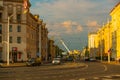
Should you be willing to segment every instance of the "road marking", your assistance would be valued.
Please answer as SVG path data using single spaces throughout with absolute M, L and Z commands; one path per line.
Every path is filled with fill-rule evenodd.
M 103 80 L 114 80 L 112 79 L 104 79 L 103 77 Z
M 120 75 L 118 74 L 116 75 L 112 75 L 115 76 L 120 77 Z
M 92 79 L 99 79 L 99 77 L 95 77 Z
M 86 66 L 84 68 L 80 68 L 83 70 L 89 67 L 88 66 L 87 64 L 83 64 Z
M 104 76 L 104 78 L 112 78 L 112 76 Z
M 78 80 L 87 80 L 85 78 L 81 78 Z
M 105 65 L 103 65 L 104 69 L 104 71 L 107 71 L 107 66 Z

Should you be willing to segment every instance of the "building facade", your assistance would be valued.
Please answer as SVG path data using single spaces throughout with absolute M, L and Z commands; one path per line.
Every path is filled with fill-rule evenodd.
M 120 2 L 111 10 L 110 14 L 112 19 L 111 22 L 113 29 L 113 31 L 112 36 L 113 36 L 112 40 L 113 48 L 112 46 L 113 51 L 112 56 L 114 58 L 120 58 Z
M 98 42 L 97 38 L 98 40 L 97 35 L 96 33 L 89 33 L 88 38 L 88 44 L 89 52 L 89 56 L 94 57 L 96 57 L 98 52 L 97 47 L 98 47 L 98 43 L 97 40 Z
M 49 54 L 48 52 L 49 56 L 50 61 L 51 60 L 56 57 L 55 49 L 54 40 L 53 39 L 49 39 L 48 44 L 49 48 L 48 49 Z
M 118 57 L 120 60 L 120 2 L 111 10 L 110 14 L 111 18 L 111 21 L 109 21 L 104 25 L 103 25 L 101 29 L 97 31 L 96 35 L 98 36 L 96 40 L 99 40 L 97 41 L 98 43 L 98 48 L 97 46 L 98 51 L 98 55 L 96 55 L 104 58 L 108 58 L 116 60 Z
M 0 59 L 6 62 L 7 60 L 7 54 L 8 56 L 7 50 L 9 46 L 9 60 L 16 62 L 21 61 L 25 61 L 29 58 L 32 57 L 36 57 L 37 53 L 39 53 L 39 57 L 41 53 L 45 54 L 47 53 L 47 51 L 44 53 L 43 48 L 40 46 L 44 44 L 41 43 L 44 42 L 46 43 L 45 45 L 47 48 L 47 39 L 44 41 L 40 40 L 42 39 L 41 35 L 47 36 L 48 32 L 46 28 L 43 31 L 41 30 L 43 29 L 44 25 L 43 26 L 42 20 L 40 20 L 38 16 L 32 14 L 29 9 L 31 5 L 29 1 L 30 0 L 27 0 L 28 12 L 25 14 L 23 14 L 24 10 L 23 4 L 24 0 L 0 0 Z M 9 26 L 9 32 L 7 31 L 8 29 L 8 17 L 10 17 Z M 8 44 L 8 36 L 9 38 L 9 45 Z M 45 30 L 45 35 L 44 33 Z M 42 31 L 42 33 L 40 32 Z
M 46 27 L 46 23 L 42 23 L 41 28 L 41 46 L 42 44 L 41 49 L 41 56 L 42 60 L 46 60 L 47 62 L 48 56 L 48 31 Z

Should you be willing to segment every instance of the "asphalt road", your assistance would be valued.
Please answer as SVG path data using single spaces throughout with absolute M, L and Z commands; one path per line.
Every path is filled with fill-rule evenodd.
M 84 67 L 73 67 L 69 68 L 69 67 L 67 68 L 62 67 L 64 68 L 58 67 L 63 65 L 47 65 L 43 66 L 29 67 L 21 67 L 5 68 L 0 68 L 0 80 L 120 80 L 120 65 L 104 64 L 97 62 L 85 62 L 84 61 L 85 65 Z M 70 66 L 69 64 L 68 66 Z

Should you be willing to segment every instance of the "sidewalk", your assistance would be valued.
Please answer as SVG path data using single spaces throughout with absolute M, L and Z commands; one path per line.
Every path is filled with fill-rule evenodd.
M 109 61 L 102 61 L 102 63 L 109 64 L 120 65 L 120 62 L 113 61 L 107 62 Z
M 26 66 L 26 63 L 10 63 L 8 66 L 7 63 L 1 63 L 1 65 L 0 66 L 4 68 L 11 67 L 22 67 Z

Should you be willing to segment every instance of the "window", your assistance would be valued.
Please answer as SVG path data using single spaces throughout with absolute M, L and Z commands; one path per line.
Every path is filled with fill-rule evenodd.
M 19 24 L 17 27 L 17 32 L 21 32 L 21 26 Z
M 12 25 L 9 25 L 9 32 L 12 32 Z
M 0 43 L 2 43 L 2 36 L 0 36 Z
M 12 36 L 10 36 L 9 41 L 11 44 L 12 42 Z
M 21 22 L 21 14 L 17 14 L 17 22 Z
M 2 25 L 0 23 L 0 34 L 2 34 Z
M 21 43 L 21 37 L 17 37 L 17 43 Z

